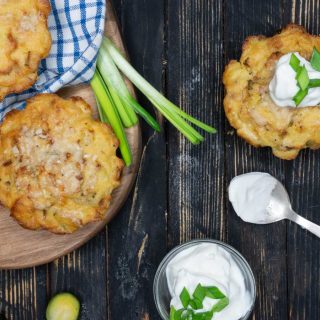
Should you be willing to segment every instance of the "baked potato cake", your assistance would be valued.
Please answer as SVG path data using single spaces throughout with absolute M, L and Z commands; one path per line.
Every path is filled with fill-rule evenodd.
M 54 94 L 42 94 L 28 100 L 25 110 L 20 111 L 14 110 L 7 115 L 0 127 L 0 202 L 11 210 L 11 216 L 17 220 L 23 227 L 31 229 L 46 229 L 56 233 L 71 233 L 90 222 L 102 219 L 110 203 L 112 191 L 119 185 L 123 161 L 116 156 L 118 141 L 109 126 L 93 119 L 90 106 L 81 98 L 75 97 L 65 100 Z
M 51 47 L 51 39 L 47 24 L 47 19 L 50 12 L 50 5 L 48 0 L 0 0 L 0 102 L 7 95 L 11 93 L 18 93 L 27 89 L 33 85 L 37 78 L 38 67 L 40 60 L 47 56 Z
M 295 25 L 289 25 L 279 33 L 269 38 L 262 36 L 251 36 L 245 40 L 240 61 L 231 61 L 226 67 L 223 77 L 226 93 L 224 101 L 225 113 L 230 123 L 237 131 L 238 135 L 254 146 L 259 147 L 271 147 L 274 155 L 280 158 L 289 160 L 295 158 L 301 149 L 308 148 L 316 149 L 320 147 L 320 106 L 299 107 L 278 107 L 271 98 L 269 92 L 269 84 L 274 75 L 276 62 L 284 55 L 293 52 L 297 52 L 306 59 L 310 59 L 314 46 L 320 51 L 320 37 L 308 34 L 303 27 Z

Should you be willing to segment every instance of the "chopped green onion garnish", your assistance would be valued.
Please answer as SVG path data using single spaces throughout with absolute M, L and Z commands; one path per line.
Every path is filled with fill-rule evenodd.
M 311 65 L 316 71 L 320 71 L 320 52 L 318 51 L 316 47 L 314 47 L 313 50 L 312 56 L 310 61 Z
M 229 303 L 229 299 L 216 287 L 204 287 L 200 284 L 198 284 L 191 298 L 188 290 L 184 287 L 180 295 L 180 299 L 182 304 L 184 308 L 177 310 L 171 305 L 170 312 L 170 320 L 181 320 L 185 319 L 192 320 L 211 320 L 215 312 L 219 312 L 225 308 Z M 207 297 L 220 300 L 213 306 L 211 310 L 203 312 L 198 312 L 197 310 L 203 309 L 203 300 Z
M 171 305 L 170 312 L 170 320 L 180 320 L 181 318 L 182 312 L 183 314 L 184 309 L 177 310 L 172 306 Z
M 304 90 L 300 89 L 297 93 L 293 98 L 294 103 L 295 101 L 295 103 L 297 107 L 302 101 L 308 93 L 308 89 Z
M 225 295 L 219 290 L 220 289 L 214 286 L 213 286 L 211 287 L 204 287 L 205 291 L 205 295 L 210 298 L 215 299 L 221 299 L 225 298 Z
M 213 316 L 213 313 L 210 311 L 206 311 L 208 312 L 203 312 L 194 314 L 192 318 L 192 320 L 211 320 Z
M 170 308 L 170 320 L 174 320 L 175 312 L 176 314 L 176 309 L 172 306 Z
M 193 294 L 193 297 L 201 301 L 201 303 L 204 299 L 206 295 L 206 291 L 204 287 L 203 288 L 201 284 L 198 284 L 198 285 L 195 290 Z
M 302 66 L 297 74 L 297 76 L 296 78 L 299 86 L 301 90 L 306 90 L 308 88 L 309 80 L 308 72 L 305 66 Z
M 225 307 L 229 305 L 229 299 L 226 297 L 222 299 L 216 304 L 215 304 L 211 311 L 213 313 L 219 312 L 225 308 Z
M 311 88 L 320 87 L 320 79 L 310 79 L 309 83 L 308 88 Z
M 180 299 L 182 304 L 184 308 L 187 308 L 188 304 L 189 306 L 190 299 L 190 295 L 187 289 L 184 287 L 180 295 Z
M 300 61 L 296 56 L 295 54 L 291 54 L 290 62 L 290 66 L 292 67 L 295 72 L 299 72 L 298 71 L 300 65 Z
M 202 309 L 203 307 L 202 301 L 200 299 L 194 298 L 195 299 L 190 299 L 189 304 L 191 307 L 191 308 L 195 310 Z

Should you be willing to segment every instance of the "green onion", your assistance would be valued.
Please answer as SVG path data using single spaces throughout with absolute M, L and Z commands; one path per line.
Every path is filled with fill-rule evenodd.
M 121 118 L 124 127 L 128 128 L 134 126 L 137 122 L 138 120 L 134 112 L 130 114 L 132 112 L 128 112 L 128 110 L 132 111 L 131 109 L 125 108 L 116 90 L 111 86 L 106 83 L 106 85 L 108 89 L 113 102 L 115 105 Z M 134 115 L 134 117 L 131 116 Z
M 302 101 L 308 93 L 308 89 L 304 90 L 300 89 L 297 93 L 293 98 L 294 103 L 295 101 L 295 103 L 297 107 Z
M 229 299 L 216 287 L 204 287 L 199 283 L 194 291 L 194 292 L 191 298 L 188 290 L 184 287 L 180 295 L 180 300 L 184 308 L 177 310 L 171 305 L 170 312 L 170 320 L 181 320 L 185 319 L 194 320 L 211 320 L 214 314 L 224 309 L 229 303 Z M 213 306 L 211 310 L 203 312 L 198 312 L 197 310 L 203 309 L 203 300 L 207 297 L 214 299 L 220 300 Z
M 98 69 L 107 87 L 116 106 L 122 121 L 125 127 L 130 127 L 135 125 L 139 121 L 133 109 L 131 108 L 126 108 L 123 102 L 120 97 L 123 94 L 124 90 L 127 90 L 126 86 L 123 82 L 122 78 L 117 68 L 110 57 L 109 57 L 107 51 L 102 54 L 98 54 L 97 65 Z M 126 89 L 122 88 L 125 87 Z
M 309 80 L 308 72 L 305 66 L 302 66 L 296 76 L 297 82 L 301 90 L 306 90 L 308 88 Z
M 213 299 L 221 299 L 225 298 L 225 296 L 218 288 L 213 286 L 214 287 L 204 287 L 205 293 L 206 296 Z
M 168 100 L 158 91 L 147 82 L 126 60 L 108 38 L 104 38 L 103 42 L 98 55 L 96 72 L 91 82 L 92 87 L 96 95 L 99 114 L 101 121 L 111 125 L 120 142 L 120 150 L 127 166 L 131 163 L 132 158 L 128 142 L 125 135 L 124 128 L 128 128 L 134 126 L 138 121 L 137 115 L 141 116 L 154 130 L 160 131 L 160 126 L 156 119 L 138 103 L 130 93 L 126 85 L 123 77 L 126 76 L 148 99 L 158 110 L 170 122 L 188 139 L 194 144 L 198 144 L 205 138 L 191 126 L 188 122 L 210 133 L 215 133 L 216 129 L 192 117 Z M 194 304 L 199 305 L 199 301 L 195 300 Z
M 119 148 L 121 152 L 124 162 L 128 167 L 132 162 L 132 157 L 129 144 L 127 140 L 125 132 L 119 116 L 117 110 L 113 104 L 108 93 L 108 90 L 103 81 L 99 72 L 95 72 L 93 79 L 91 81 L 91 85 L 100 105 L 101 109 L 112 127 L 114 131 L 120 142 Z
M 189 305 L 195 310 L 198 310 L 203 308 L 203 300 L 202 300 L 195 298 L 191 300 L 190 301 Z
M 320 52 L 318 51 L 316 47 L 314 47 L 313 50 L 312 56 L 310 61 L 311 65 L 316 71 L 320 71 Z
M 172 305 L 170 308 L 170 320 L 175 320 L 176 310 Z
M 181 318 L 182 312 L 183 314 L 184 309 L 177 310 L 172 306 L 171 305 L 170 312 L 170 320 L 180 320 Z
M 181 302 L 184 308 L 187 308 L 188 304 L 189 306 L 190 296 L 188 290 L 184 287 L 179 297 L 180 297 Z
M 161 131 L 159 123 L 137 102 L 133 97 L 129 96 L 123 99 L 134 109 L 136 113 L 142 117 L 152 128 L 158 132 L 160 132 Z
M 206 295 L 206 289 L 200 284 L 199 283 L 195 290 L 193 294 L 193 297 L 198 299 L 202 302 L 204 299 Z
M 101 106 L 97 98 L 96 101 L 96 102 L 99 115 L 100 120 L 104 123 L 108 123 L 107 117 L 103 111 Z
M 211 311 L 213 313 L 219 312 L 223 310 L 223 309 L 229 305 L 229 299 L 226 297 L 222 299 L 214 305 Z
M 300 61 L 295 54 L 291 54 L 290 62 L 289 63 L 296 73 L 296 77 L 297 83 L 300 89 L 299 90 L 293 98 L 293 100 L 297 106 L 299 105 L 308 93 L 309 88 L 320 86 L 320 84 L 317 80 L 319 79 L 312 79 L 310 80 L 308 73 L 308 72 L 305 66 L 300 66 Z M 312 54 L 313 60 L 315 65 L 316 64 L 319 58 L 319 63 L 320 61 L 320 55 L 316 48 L 314 48 L 313 55 Z
M 311 88 L 320 87 L 320 79 L 310 79 L 309 83 L 308 88 Z
M 291 54 L 290 62 L 289 63 L 291 67 L 292 67 L 294 71 L 298 72 L 300 64 L 300 61 L 295 54 Z
M 109 85 L 117 89 L 119 97 L 122 101 L 123 105 L 126 105 L 129 112 L 135 112 L 141 116 L 149 125 L 157 131 L 160 131 L 160 127 L 156 120 L 142 107 L 139 104 L 131 95 L 120 73 L 106 49 L 102 45 L 98 58 L 97 62 L 97 66 L 104 80 L 109 83 Z
M 156 103 L 155 107 L 162 113 L 164 109 L 165 109 L 171 113 L 176 113 L 180 116 L 186 119 L 197 126 L 210 133 L 217 132 L 213 127 L 209 126 L 187 114 L 180 109 L 167 99 L 158 91 L 147 82 L 127 61 L 121 54 L 108 38 L 104 38 L 102 46 L 107 50 L 116 65 L 127 78 L 154 104 L 155 101 Z M 172 120 L 168 119 L 170 122 Z

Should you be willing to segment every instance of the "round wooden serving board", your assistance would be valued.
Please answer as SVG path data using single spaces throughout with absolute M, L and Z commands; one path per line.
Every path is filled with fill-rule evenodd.
M 140 128 L 138 125 L 126 131 L 128 140 L 130 144 L 133 156 L 133 163 L 129 168 L 125 168 L 122 175 L 121 185 L 113 194 L 111 205 L 107 212 L 103 221 L 90 224 L 75 233 L 68 235 L 57 235 L 44 231 L 32 231 L 24 229 L 15 221 L 10 216 L 8 210 L 0 206 L 0 233 L 1 237 L 0 248 L 0 269 L 9 269 L 24 268 L 39 265 L 50 262 L 57 258 L 70 252 L 82 245 L 98 233 L 115 215 L 119 210 L 125 201 L 133 185 L 139 165 L 141 153 L 141 135 Z M 123 45 L 117 22 L 110 0 L 107 3 L 106 33 L 120 49 L 124 51 Z M 59 94 L 65 97 L 75 95 L 83 97 L 94 108 L 97 115 L 96 108 L 95 97 L 89 85 L 83 85 L 62 89 Z M 133 88 L 131 84 L 127 83 L 130 90 L 134 94 Z

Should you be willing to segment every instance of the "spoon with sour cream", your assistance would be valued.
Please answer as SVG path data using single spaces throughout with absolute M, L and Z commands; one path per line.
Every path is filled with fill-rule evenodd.
M 252 172 L 246 174 L 240 175 L 232 179 L 229 186 L 229 198 L 238 216 L 243 220 L 250 223 L 261 224 L 267 224 L 286 219 L 290 220 L 298 224 L 303 228 L 308 230 L 320 238 L 320 226 L 302 217 L 293 211 L 288 194 L 284 186 L 275 178 L 267 173 L 257 172 Z

